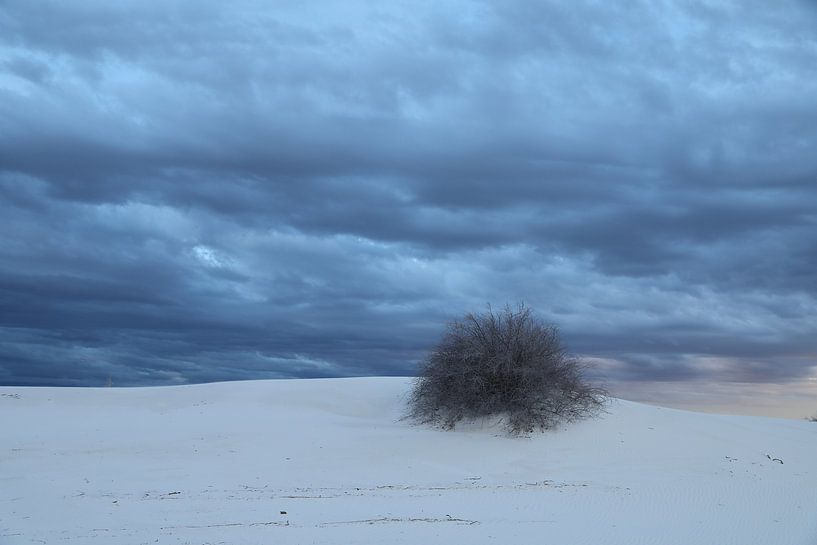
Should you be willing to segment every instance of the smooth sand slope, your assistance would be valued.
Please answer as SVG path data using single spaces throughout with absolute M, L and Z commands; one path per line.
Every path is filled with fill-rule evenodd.
M 0 388 L 0 544 L 301 544 L 401 543 L 420 544 L 676 544 L 680 545 L 817 544 L 817 423 L 762 418 L 707 415 L 614 400 L 604 417 L 575 424 L 563 430 L 514 440 L 488 424 L 450 433 L 411 426 L 399 420 L 410 381 L 399 377 L 241 382 L 164 388 L 109 389 Z

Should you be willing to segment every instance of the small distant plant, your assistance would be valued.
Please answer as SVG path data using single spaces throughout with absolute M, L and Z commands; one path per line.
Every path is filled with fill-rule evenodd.
M 509 433 L 519 435 L 552 428 L 560 423 L 573 421 L 598 414 L 606 399 L 606 391 L 587 383 L 583 377 L 584 366 L 579 360 L 568 355 L 560 340 L 557 328 L 540 320 L 523 304 L 514 309 L 508 306 L 496 314 L 490 307 L 483 313 L 471 313 L 449 324 L 441 340 L 421 365 L 420 372 L 410 396 L 408 418 L 418 422 L 451 429 L 460 421 L 500 415 Z

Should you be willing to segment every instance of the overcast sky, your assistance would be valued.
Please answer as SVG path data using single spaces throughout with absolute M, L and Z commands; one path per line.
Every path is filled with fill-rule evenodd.
M 252 378 L 411 374 L 446 322 L 467 311 L 523 301 L 560 327 L 569 349 L 598 364 L 594 373 L 627 392 L 658 381 L 669 384 L 808 388 L 817 384 L 817 5 L 810 1 L 502 2 L 341 2 L 64 1 L 4 0 L 0 10 L 0 385 L 151 385 Z

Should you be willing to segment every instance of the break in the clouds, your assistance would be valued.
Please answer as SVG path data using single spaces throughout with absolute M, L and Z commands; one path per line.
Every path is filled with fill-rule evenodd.
M 599 364 L 595 371 L 613 383 L 656 381 L 802 383 L 817 374 L 817 39 L 817 8 L 808 1 L 511 2 L 134 2 L 6 0 L 0 7 L 0 373 L 1 384 L 134 385 L 265 377 L 410 374 L 447 319 L 469 310 L 523 300 L 560 326 L 571 350 Z

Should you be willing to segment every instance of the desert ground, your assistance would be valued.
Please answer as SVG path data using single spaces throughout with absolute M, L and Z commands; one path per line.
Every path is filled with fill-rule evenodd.
M 478 422 L 447 432 L 401 421 L 411 378 L 360 378 L 236 382 L 153 388 L 0 388 L 0 545 L 47 544 L 85 545 L 203 544 L 516 544 L 805 545 L 817 545 L 817 424 L 804 421 L 694 413 L 612 399 L 602 416 L 520 439 L 507 436 L 498 422 Z

